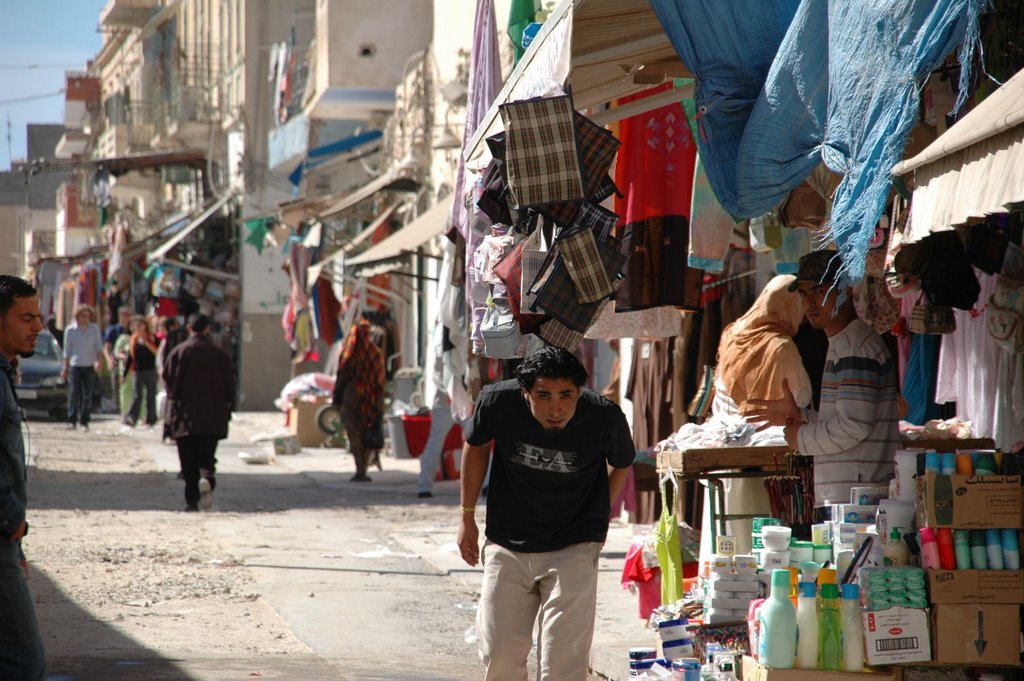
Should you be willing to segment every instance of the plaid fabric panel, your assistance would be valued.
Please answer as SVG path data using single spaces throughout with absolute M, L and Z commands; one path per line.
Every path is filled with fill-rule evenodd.
M 504 284 L 509 305 L 522 333 L 533 333 L 545 319 L 545 315 L 523 313 L 521 291 L 523 247 L 527 241 L 520 241 L 499 261 L 493 266 L 493 272 Z
M 541 325 L 538 332 L 539 336 L 551 345 L 565 349 L 571 352 L 575 351 L 580 343 L 583 339 L 583 334 L 568 328 L 556 320 L 552 319 Z
M 584 176 L 584 185 L 586 197 L 595 202 L 602 200 L 594 198 L 601 190 L 621 143 L 611 132 L 576 111 L 574 118 L 577 139 Z M 607 198 L 607 194 L 602 198 Z
M 582 304 L 577 301 L 576 287 L 561 256 L 557 254 L 549 276 L 538 293 L 535 309 L 539 308 L 571 329 L 583 333 L 591 323 L 601 305 L 601 301 Z M 610 279 L 617 278 L 625 259 L 613 246 L 600 242 L 596 242 L 600 259 Z
M 573 118 L 574 114 L 571 98 L 567 96 L 522 100 L 501 105 L 500 110 L 505 127 L 507 175 L 516 208 L 534 207 L 554 202 L 576 200 L 584 197 L 583 177 Z
M 561 237 L 557 243 L 557 249 L 564 259 L 569 274 L 576 286 L 578 303 L 589 303 L 601 300 L 611 295 L 613 291 L 611 283 L 601 261 L 593 233 L 587 229 L 582 229 Z

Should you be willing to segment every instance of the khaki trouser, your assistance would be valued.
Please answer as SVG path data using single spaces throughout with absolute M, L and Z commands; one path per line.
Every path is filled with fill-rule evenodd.
M 538 629 L 537 644 L 538 676 L 539 681 L 582 681 L 588 678 L 589 655 L 594 631 L 598 566 L 601 545 L 595 542 L 578 543 L 553 552 L 525 553 L 511 551 L 486 540 L 483 550 L 483 585 L 477 617 L 478 647 L 486 669 L 485 681 L 525 681 L 527 677 L 527 658 L 531 649 L 535 621 Z

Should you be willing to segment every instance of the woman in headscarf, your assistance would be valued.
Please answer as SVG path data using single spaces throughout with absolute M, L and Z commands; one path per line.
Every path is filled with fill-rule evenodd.
M 783 397 L 785 383 L 800 407 L 808 407 L 812 398 L 812 385 L 793 337 L 798 331 L 804 316 L 799 295 L 786 289 L 795 278 L 791 275 L 779 275 L 770 280 L 748 311 L 723 330 L 719 347 L 712 412 L 717 417 L 735 421 L 748 407 L 749 399 L 774 399 Z M 770 504 L 761 480 L 752 478 L 724 479 L 726 514 L 770 515 Z M 752 522 L 748 519 L 739 519 L 728 522 L 729 533 L 735 537 L 737 554 L 747 553 L 751 550 Z M 710 514 L 705 510 L 702 529 L 710 535 Z M 726 450 L 723 454 L 723 462 L 728 459 Z M 714 547 L 707 546 L 707 550 L 714 553 Z M 706 547 L 702 541 L 702 555 Z
M 811 382 L 793 337 L 798 331 L 804 315 L 798 294 L 786 290 L 795 277 L 791 275 L 779 275 L 770 280 L 748 311 L 723 330 L 719 347 L 716 375 L 716 394 L 712 409 L 714 414 L 734 416 L 747 410 L 749 399 L 781 399 L 784 395 L 784 381 L 799 406 L 806 407 L 810 404 L 812 396 Z
M 378 424 L 383 415 L 384 373 L 384 359 L 379 347 L 372 341 L 369 322 L 361 320 L 351 328 L 345 340 L 341 351 L 332 403 L 339 410 L 341 420 L 345 427 L 349 444 L 348 448 L 355 458 L 356 474 L 350 479 L 355 482 L 367 482 L 371 480 L 366 471 L 371 460 L 379 451 L 366 448 L 364 440 L 366 434 Z

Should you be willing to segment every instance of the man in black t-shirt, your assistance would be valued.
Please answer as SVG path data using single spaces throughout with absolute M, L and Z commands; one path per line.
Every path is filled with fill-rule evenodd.
M 584 388 L 588 373 L 575 357 L 561 348 L 545 347 L 526 358 L 518 370 L 518 381 L 504 381 L 483 389 L 467 431 L 462 461 L 460 523 L 457 542 L 463 559 L 473 567 L 481 558 L 475 512 L 493 443 L 494 454 L 488 490 L 483 566 L 483 583 L 477 618 L 478 645 L 488 681 L 524 678 L 534 624 L 539 619 L 538 660 L 541 681 L 586 679 L 595 617 L 598 557 L 607 535 L 611 502 L 621 491 L 636 453 L 624 415 L 617 405 Z

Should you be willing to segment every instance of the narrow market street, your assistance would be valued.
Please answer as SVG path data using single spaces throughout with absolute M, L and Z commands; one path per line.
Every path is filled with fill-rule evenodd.
M 385 458 L 368 485 L 347 482 L 354 468 L 350 457 L 339 450 L 310 448 L 267 465 L 246 465 L 238 454 L 270 451 L 268 443 L 252 443 L 250 439 L 282 430 L 280 413 L 237 413 L 230 437 L 221 444 L 214 511 L 185 514 L 174 446 L 160 443 L 160 428 L 127 430 L 115 419 L 94 421 L 91 432 L 68 431 L 62 423 L 31 422 L 28 430 L 34 467 L 30 470 L 31 532 L 25 543 L 41 628 L 47 648 L 49 679 L 64 681 L 159 679 L 221 680 L 251 678 L 300 679 L 479 679 L 482 673 L 474 645 L 465 642 L 473 623 L 481 573 L 459 560 L 454 544 L 458 481 L 438 482 L 431 500 L 416 499 L 417 460 Z M 622 558 L 630 537 L 630 527 L 614 522 L 601 562 L 598 620 L 594 658 L 615 679 L 629 644 L 649 641 L 637 619 L 634 597 L 619 587 Z

